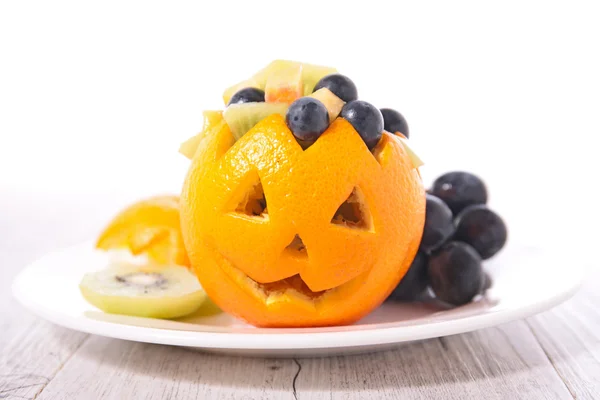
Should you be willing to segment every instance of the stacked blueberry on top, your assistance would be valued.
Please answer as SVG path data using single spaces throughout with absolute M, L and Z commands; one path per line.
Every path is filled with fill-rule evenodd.
M 337 117 L 345 118 L 353 126 L 370 150 L 374 148 L 381 138 L 384 130 L 394 133 L 400 133 L 407 138 L 409 134 L 407 122 L 398 111 L 385 108 L 380 110 L 369 103 L 358 99 L 358 91 L 352 80 L 330 68 L 283 61 L 262 73 L 257 74 L 254 79 L 240 83 L 230 90 L 231 96 L 227 98 L 227 108 L 223 115 L 237 140 L 262 119 L 271 114 L 280 114 L 285 116 L 288 127 L 302 147 L 306 148 L 313 144 Z
M 286 121 L 291 131 L 301 144 L 305 147 L 315 142 L 322 133 L 327 129 L 329 125 L 338 115 L 350 122 L 361 137 L 369 149 L 373 149 L 381 138 L 384 127 L 384 119 L 381 111 L 369 103 L 359 100 L 356 85 L 347 77 L 340 74 L 331 74 L 322 78 L 316 85 L 312 96 L 300 98 L 291 104 L 286 116 Z
M 487 188 L 481 179 L 470 173 L 457 171 L 447 173 L 439 177 L 428 192 L 426 202 L 426 221 L 419 251 L 407 273 L 389 298 L 395 300 L 409 301 L 422 299 L 430 286 L 436 298 L 450 305 L 459 305 L 466 304 L 485 291 L 491 284 L 489 277 L 483 270 L 482 261 L 490 258 L 502 249 L 507 239 L 507 228 L 501 217 L 486 206 L 487 200 Z

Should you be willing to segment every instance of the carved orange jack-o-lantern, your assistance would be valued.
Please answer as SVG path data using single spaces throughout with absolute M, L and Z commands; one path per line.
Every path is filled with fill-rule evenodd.
M 352 126 L 344 119 L 336 119 L 314 144 L 305 150 L 300 147 L 281 116 L 274 115 L 262 121 L 236 142 L 225 122 L 207 136 L 194 158 L 184 185 L 181 202 L 182 232 L 192 265 L 207 293 L 224 310 L 258 326 L 319 326 L 351 323 L 366 315 L 384 300 L 405 274 L 418 248 L 423 228 L 425 200 L 421 179 L 405 149 L 394 136 L 386 132 L 375 150 L 371 153 Z

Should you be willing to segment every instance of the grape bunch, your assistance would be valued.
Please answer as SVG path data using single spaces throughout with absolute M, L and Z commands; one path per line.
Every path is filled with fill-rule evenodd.
M 476 296 L 485 292 L 491 285 L 490 277 L 484 272 L 483 261 L 492 257 L 502 249 L 507 239 L 507 229 L 503 219 L 486 205 L 488 196 L 485 184 L 479 177 L 467 172 L 456 171 L 447 173 L 436 179 L 426 195 L 426 220 L 419 250 L 409 270 L 390 296 L 388 300 L 403 301 L 416 301 L 426 298 L 427 293 L 433 293 L 436 299 L 452 306 L 458 306 L 471 302 Z

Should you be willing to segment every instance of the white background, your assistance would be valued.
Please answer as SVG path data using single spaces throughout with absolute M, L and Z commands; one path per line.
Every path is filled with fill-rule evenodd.
M 84 240 L 123 204 L 150 193 L 178 191 L 188 164 L 177 152 L 179 143 L 202 128 L 201 110 L 221 107 L 222 89 L 245 78 L 277 57 L 335 66 L 357 83 L 360 97 L 380 107 L 393 107 L 405 114 L 411 129 L 411 143 L 428 165 L 422 169 L 427 183 L 445 170 L 466 169 L 481 175 L 489 184 L 492 205 L 507 219 L 514 239 L 556 244 L 581 252 L 598 237 L 597 230 L 598 145 L 600 130 L 600 14 L 592 2 L 416 2 L 405 4 L 390 1 L 334 2 L 231 1 L 195 2 L 60 2 L 2 1 L 0 5 L 0 223 L 17 223 L 25 215 L 41 219 L 56 218 L 56 229 L 73 229 Z M 61 224 L 67 214 L 78 223 Z

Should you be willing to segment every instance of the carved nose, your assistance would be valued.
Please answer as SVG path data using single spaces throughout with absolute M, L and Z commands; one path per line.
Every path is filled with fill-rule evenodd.
M 296 234 L 292 241 L 286 247 L 284 251 L 294 258 L 308 258 L 308 255 L 306 247 L 303 241 L 300 236 Z

